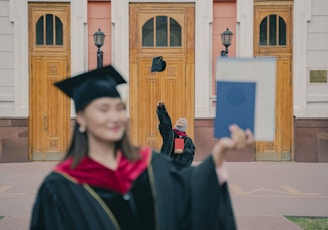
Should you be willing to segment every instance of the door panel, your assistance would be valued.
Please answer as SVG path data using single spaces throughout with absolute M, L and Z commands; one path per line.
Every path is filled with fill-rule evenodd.
M 34 160 L 40 159 L 45 160 L 50 160 L 55 157 L 61 157 L 66 150 L 68 143 L 68 137 L 69 119 L 67 119 L 67 111 L 63 112 L 62 107 L 66 107 L 69 108 L 69 99 L 63 96 L 61 92 L 52 85 L 57 81 L 60 80 L 62 75 L 66 74 L 66 64 L 68 61 L 66 56 L 50 57 L 45 58 L 35 57 L 32 56 L 31 63 L 33 67 L 32 75 L 31 96 L 32 103 L 31 106 L 32 113 L 30 119 L 32 127 L 32 137 L 37 137 L 31 141 L 33 147 L 32 156 Z
M 70 99 L 58 90 L 53 84 L 58 81 L 63 79 L 70 75 L 70 42 L 69 35 L 70 31 L 69 22 L 69 4 L 65 3 L 61 4 L 41 3 L 29 3 L 29 42 L 30 82 L 30 101 L 29 105 L 30 109 L 29 124 L 29 160 L 58 160 L 62 158 L 67 149 L 70 135 Z M 49 27 L 53 29 L 49 38 Z M 43 34 L 42 31 L 48 31 L 48 34 Z M 49 41 L 53 41 L 52 45 Z
M 137 117 L 146 125 L 140 125 L 139 132 L 143 134 L 138 139 L 141 143 L 145 143 L 157 149 L 161 147 L 161 142 L 158 138 L 159 133 L 158 130 L 158 120 L 154 115 L 156 112 L 156 105 L 159 100 L 164 100 L 173 122 L 174 122 L 176 118 L 183 116 L 185 114 L 184 110 L 183 100 L 177 100 L 176 95 L 183 96 L 181 95 L 186 95 L 186 89 L 183 84 L 184 79 L 180 77 L 184 75 L 182 68 L 184 60 L 178 60 L 170 59 L 166 60 L 168 66 L 167 73 L 163 72 L 159 73 L 152 73 L 149 71 L 150 67 L 150 60 L 144 59 L 139 61 L 139 68 L 144 72 L 140 74 L 140 76 L 138 87 L 141 93 L 139 95 L 139 102 L 137 113 Z M 149 115 L 154 119 L 149 119 L 144 115 L 150 112 L 148 111 L 153 111 L 153 116 Z
M 275 56 L 277 60 L 276 83 L 276 127 L 275 140 L 272 142 L 256 142 L 256 160 L 290 161 L 293 157 L 293 118 L 292 79 L 292 8 L 293 1 L 255 1 L 254 6 L 255 17 L 254 24 L 254 56 Z M 277 40 L 277 44 L 273 45 L 269 40 L 266 45 L 260 39 L 261 29 L 261 23 L 267 19 L 266 26 L 264 35 L 267 35 L 268 39 L 273 39 Z M 286 30 L 282 30 L 281 34 L 286 33 L 286 42 L 283 44 L 279 44 L 279 25 L 283 28 L 286 26 Z M 272 28 L 276 28 L 277 34 L 274 36 L 269 37 L 272 32 Z M 269 25 L 270 20 L 278 20 L 274 23 Z
M 158 150 L 160 149 L 162 142 L 158 128 L 159 123 L 156 112 L 156 103 L 161 100 L 165 102 L 166 107 L 171 117 L 173 125 L 178 117 L 186 117 L 188 122 L 188 127 L 187 132 L 193 139 L 194 109 L 194 8 L 194 4 L 175 4 L 175 8 L 170 4 L 130 4 L 130 97 L 131 125 L 132 141 L 138 145 L 146 145 Z M 142 29 L 144 24 L 153 18 L 156 23 L 156 16 L 166 16 L 176 21 L 181 27 L 181 46 L 177 46 L 157 47 L 155 41 L 153 47 L 142 47 Z M 163 56 L 166 63 L 166 70 L 162 72 L 151 72 L 152 58 L 156 56 Z M 156 41 L 156 32 L 153 40 Z

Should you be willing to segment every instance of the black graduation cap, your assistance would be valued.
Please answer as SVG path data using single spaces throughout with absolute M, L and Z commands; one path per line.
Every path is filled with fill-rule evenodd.
M 164 61 L 162 56 L 158 56 L 153 58 L 152 63 L 151 72 L 156 72 L 154 71 L 160 72 L 164 71 L 166 67 L 166 61 Z
M 93 100 L 102 97 L 121 97 L 116 87 L 118 85 L 126 82 L 119 72 L 111 65 L 104 67 L 89 71 L 81 74 L 55 83 L 55 86 L 62 90 L 63 92 L 74 100 L 76 112 L 82 109 Z

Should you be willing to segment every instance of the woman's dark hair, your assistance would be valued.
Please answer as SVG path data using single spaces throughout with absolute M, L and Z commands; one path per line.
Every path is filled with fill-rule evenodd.
M 73 132 L 73 134 L 70 146 L 67 153 L 64 158 L 64 160 L 70 157 L 74 158 L 71 167 L 75 168 L 79 163 L 84 156 L 88 156 L 89 148 L 88 144 L 88 140 L 86 132 L 82 133 L 79 130 L 79 124 L 75 121 L 75 126 Z M 140 148 L 132 145 L 128 136 L 127 131 L 124 132 L 122 139 L 117 142 L 116 143 L 115 148 L 115 152 L 116 154 L 117 150 L 121 150 L 123 155 L 128 159 L 132 161 L 134 161 L 140 159 L 140 155 L 139 152 Z

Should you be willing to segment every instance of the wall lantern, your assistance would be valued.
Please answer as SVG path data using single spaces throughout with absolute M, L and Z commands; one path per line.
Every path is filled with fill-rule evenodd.
M 225 46 L 225 50 L 222 50 L 221 53 L 221 57 L 227 57 L 228 55 L 228 48 L 231 44 L 231 40 L 232 40 L 233 33 L 227 28 L 222 34 L 221 32 L 221 38 L 223 46 Z
M 94 45 L 98 47 L 97 54 L 97 68 L 99 68 L 103 67 L 103 51 L 100 50 L 100 47 L 102 47 L 104 43 L 105 35 L 100 29 L 93 34 L 94 40 Z

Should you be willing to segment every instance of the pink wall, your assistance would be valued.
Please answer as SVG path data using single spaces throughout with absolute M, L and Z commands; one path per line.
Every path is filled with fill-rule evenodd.
M 221 33 L 225 31 L 227 27 L 233 34 L 231 46 L 227 49 L 229 50 L 228 57 L 235 57 L 236 53 L 236 1 L 232 2 L 213 2 L 213 42 L 212 46 L 213 48 L 212 55 L 213 53 L 212 60 L 212 83 L 213 81 L 212 88 L 212 95 L 216 95 L 216 86 L 215 82 L 216 68 L 216 59 L 221 56 L 221 50 L 223 50 L 226 48 L 222 45 L 221 38 Z
M 111 2 L 88 2 L 88 66 L 89 70 L 97 68 L 97 48 L 94 44 L 93 34 L 100 28 L 105 35 L 104 45 L 100 48 L 103 52 L 103 66 L 107 65 L 111 63 L 111 41 L 112 37 L 111 30 Z

